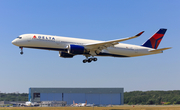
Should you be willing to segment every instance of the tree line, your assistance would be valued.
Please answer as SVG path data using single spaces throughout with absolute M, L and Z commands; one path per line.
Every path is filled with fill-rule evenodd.
M 28 101 L 28 94 L 26 93 L 0 93 L 0 101 Z
M 124 92 L 124 104 L 134 105 L 137 104 L 145 105 L 149 105 L 158 104 L 156 105 L 163 104 L 180 104 L 180 90 L 175 90 L 173 91 L 144 91 L 146 92 L 142 91 L 136 91 L 128 92 Z M 0 93 L 0 101 L 28 101 L 28 93 Z
M 124 103 L 127 104 L 132 105 L 136 104 L 149 105 L 158 104 L 156 105 L 163 104 L 180 104 L 180 90 L 176 90 L 172 91 L 145 91 L 147 92 L 139 91 L 125 92 L 124 95 Z

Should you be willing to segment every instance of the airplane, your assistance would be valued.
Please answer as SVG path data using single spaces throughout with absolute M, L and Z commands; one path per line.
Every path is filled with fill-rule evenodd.
M 24 105 L 27 106 L 32 106 L 33 105 L 31 101 L 27 101 L 27 103 L 26 101 Z
M 77 107 L 85 107 L 87 104 L 87 99 L 85 103 L 75 103 L 73 99 L 73 104 L 70 106 Z
M 87 58 L 83 60 L 83 64 L 84 63 L 88 62 L 89 63 L 93 61 L 97 61 L 97 58 L 94 56 L 101 56 L 122 57 L 134 57 L 154 54 L 163 53 L 164 50 L 171 49 L 171 47 L 157 49 L 163 37 L 167 30 L 168 29 L 161 28 L 151 37 L 144 44 L 140 45 L 135 45 L 122 43 L 118 43 L 120 42 L 136 38 L 140 36 L 140 35 L 145 32 L 143 31 L 134 36 L 115 40 L 106 41 L 90 40 L 86 39 L 74 38 L 58 36 L 49 35 L 37 34 L 23 34 L 18 37 L 12 41 L 12 44 L 19 47 L 21 50 L 20 54 L 22 55 L 23 53 L 23 48 L 28 48 L 41 49 L 48 50 L 59 51 L 59 57 L 66 58 L 72 58 L 77 55 L 82 55 L 86 57 Z
M 95 104 L 87 104 L 86 107 L 91 107 L 95 106 Z
M 31 102 L 31 100 L 26 102 L 25 102 L 24 106 L 29 107 L 38 106 L 40 105 L 36 102 Z

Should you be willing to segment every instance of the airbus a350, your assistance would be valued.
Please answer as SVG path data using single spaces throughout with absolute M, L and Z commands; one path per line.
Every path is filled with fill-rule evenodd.
M 88 62 L 89 63 L 93 61 L 97 61 L 97 58 L 94 56 L 101 56 L 122 57 L 132 57 L 148 55 L 156 54 L 161 53 L 165 50 L 172 48 L 170 47 L 158 49 L 157 49 L 167 29 L 161 28 L 163 29 L 160 29 L 151 37 L 146 42 L 141 45 L 134 45 L 130 44 L 120 43 L 121 42 L 139 37 L 144 31 L 141 32 L 134 36 L 115 40 L 106 41 L 90 40 L 86 39 L 74 38 L 58 36 L 49 35 L 37 34 L 23 34 L 18 37 L 12 41 L 12 44 L 18 46 L 21 50 L 20 54 L 23 54 L 23 48 L 28 48 L 41 49 L 59 51 L 59 56 L 65 58 L 72 58 L 77 55 L 83 55 L 87 58 L 83 60 L 83 64 L 84 63 Z

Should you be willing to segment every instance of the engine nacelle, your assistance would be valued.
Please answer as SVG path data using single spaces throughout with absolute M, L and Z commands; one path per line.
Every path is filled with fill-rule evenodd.
M 68 45 L 67 49 L 68 47 L 68 53 L 75 54 L 83 54 L 85 50 L 86 49 L 82 46 L 78 45 Z
M 59 51 L 59 57 L 68 58 L 72 58 L 74 55 L 63 52 Z

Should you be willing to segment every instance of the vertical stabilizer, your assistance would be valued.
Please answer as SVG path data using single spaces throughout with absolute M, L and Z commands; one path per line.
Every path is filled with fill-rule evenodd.
M 141 46 L 143 46 L 151 48 L 157 49 L 164 35 L 167 30 L 168 29 L 164 29 L 162 28 L 160 29 L 149 39 Z

